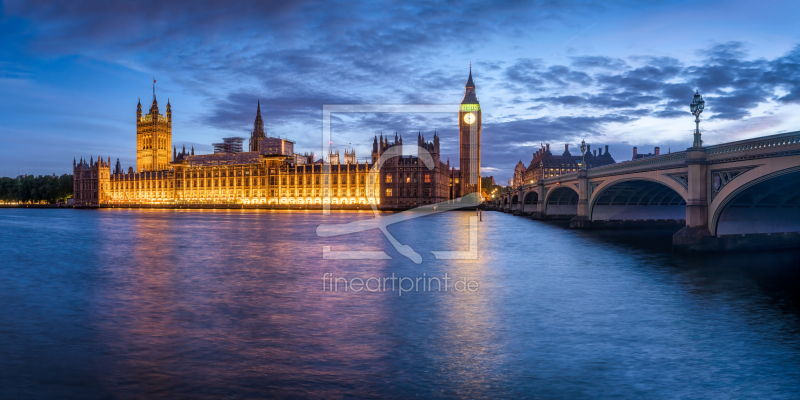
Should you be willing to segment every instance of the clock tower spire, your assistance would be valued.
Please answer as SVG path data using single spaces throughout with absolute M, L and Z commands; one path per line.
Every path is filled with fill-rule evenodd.
M 480 169 L 480 154 L 481 132 L 482 116 L 479 102 L 477 98 L 470 65 L 470 70 L 468 79 L 465 88 L 465 94 L 461 104 L 459 112 L 460 150 L 460 180 L 459 184 L 460 190 L 460 195 L 464 196 L 470 193 L 481 194 Z

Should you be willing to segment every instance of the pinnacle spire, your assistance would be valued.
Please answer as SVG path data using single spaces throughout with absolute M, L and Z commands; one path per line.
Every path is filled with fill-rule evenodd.
M 465 94 L 461 104 L 479 104 L 476 94 L 475 85 L 473 81 L 471 69 L 471 62 L 470 64 L 470 68 L 468 80 L 465 86 Z
M 261 114 L 260 107 L 260 99 L 258 99 L 257 104 L 257 113 L 254 122 L 254 128 L 251 133 L 250 142 L 250 146 L 249 148 L 251 152 L 255 152 L 260 150 L 260 141 L 266 138 L 263 121 Z

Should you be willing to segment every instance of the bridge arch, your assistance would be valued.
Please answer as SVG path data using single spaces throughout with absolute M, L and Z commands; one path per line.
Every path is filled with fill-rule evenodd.
M 577 215 L 577 205 L 579 197 L 578 191 L 569 186 L 563 185 L 553 189 L 547 193 L 544 205 L 544 214 L 549 216 L 564 215 Z
M 656 219 L 663 220 L 671 219 L 683 221 L 686 217 L 686 201 L 683 194 L 663 182 L 653 179 L 638 177 L 613 182 L 592 194 L 589 213 L 591 220 L 652 220 Z
M 730 191 L 718 204 L 714 209 L 709 227 L 712 234 L 716 235 L 795 232 L 800 231 L 800 166 L 768 173 L 764 172 L 757 177 L 751 177 L 759 174 L 754 171 L 747 182 L 743 180 L 741 184 Z
M 524 194 L 523 201 L 522 211 L 527 213 L 529 212 L 533 212 L 537 210 L 538 198 L 538 190 L 530 190 Z

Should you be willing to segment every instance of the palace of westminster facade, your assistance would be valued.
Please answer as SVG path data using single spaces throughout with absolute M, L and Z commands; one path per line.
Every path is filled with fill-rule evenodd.
M 341 159 L 337 151 L 329 151 L 328 161 L 314 160 L 314 156 L 294 154 L 294 143 L 289 140 L 265 136 L 259 103 L 248 151 L 241 151 L 241 139 L 229 138 L 214 154 L 196 155 L 183 149 L 179 152 L 172 145 L 172 111 L 168 100 L 165 115 L 160 114 L 155 94 L 149 112 L 143 114 L 140 102 L 137 109 L 137 150 L 136 171 L 131 166 L 125 172 L 118 161 L 112 170 L 111 159 L 73 160 L 74 204 L 79 207 L 158 205 L 247 204 L 282 205 L 346 205 L 375 204 L 384 209 L 404 209 L 456 199 L 470 193 L 480 193 L 480 146 L 481 112 L 470 72 L 459 114 L 461 166 L 469 170 L 462 180 L 461 171 L 441 161 L 438 134 L 427 143 L 420 133 L 416 146 L 428 153 L 424 156 L 402 156 L 402 139 L 397 134 L 391 143 L 388 137 L 374 137 L 371 161 L 357 162 L 354 151 L 346 151 Z

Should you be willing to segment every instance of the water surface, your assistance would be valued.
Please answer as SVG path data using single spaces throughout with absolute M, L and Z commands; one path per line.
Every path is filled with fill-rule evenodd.
M 316 225 L 372 218 L 369 212 L 281 212 L 258 210 L 53 210 L 1 209 L 0 218 L 0 398 L 165 398 L 356 397 L 491 398 L 514 397 L 569 398 L 599 397 L 632 398 L 797 398 L 800 393 L 800 339 L 797 290 L 800 279 L 800 255 L 797 251 L 681 256 L 670 254 L 670 232 L 573 231 L 561 226 L 487 211 L 478 229 L 478 260 L 436 260 L 430 250 L 468 250 L 470 212 L 451 212 L 390 225 L 389 232 L 424 257 L 420 265 L 399 254 L 378 230 L 331 238 L 316 237 Z M 336 277 L 443 276 L 466 278 L 480 284 L 476 291 L 390 292 L 323 291 L 321 279 L 326 272 Z M 384 250 L 392 260 L 322 260 L 322 246 L 337 250 Z

